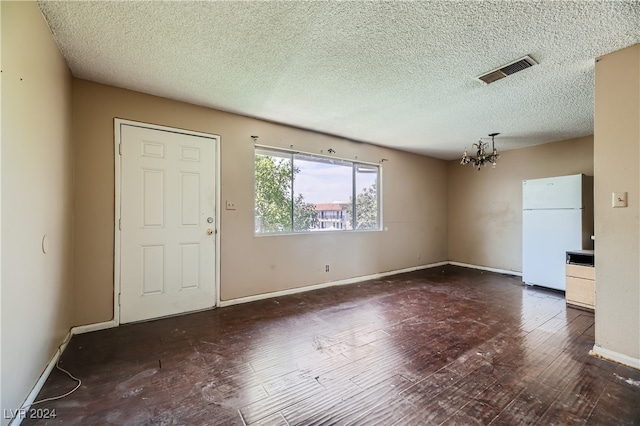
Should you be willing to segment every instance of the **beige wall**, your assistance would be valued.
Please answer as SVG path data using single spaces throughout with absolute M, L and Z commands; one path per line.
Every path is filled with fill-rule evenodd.
M 448 162 L 449 222 L 448 237 L 449 245 L 448 258 L 453 261 L 517 272 L 522 272 L 522 180 L 582 173 L 593 177 L 593 137 L 589 136 L 509 151 L 500 153 L 501 157 L 495 170 L 488 167 L 479 171 L 469 165 L 461 166 L 458 160 Z M 499 146 L 499 135 L 495 143 Z
M 639 219 L 640 185 L 639 163 L 640 159 L 640 45 L 636 45 L 602 57 L 596 64 L 595 121 L 594 145 L 595 151 L 595 224 L 597 258 L 596 265 L 596 327 L 595 342 L 597 347 L 633 358 L 640 364 L 640 223 Z M 611 208 L 612 191 L 628 191 L 628 208 Z
M 71 182 L 72 178 L 71 133 L 71 75 L 36 4 L 32 2 L 3 2 L 1 3 L 2 35 L 2 161 L 1 166 L 2 244 L 2 400 L 0 406 L 6 410 L 19 408 L 72 325 L 71 247 Z M 46 255 L 42 250 L 43 235 L 48 235 L 49 246 Z M 9 421 L 2 416 L 2 425 Z
M 79 325 L 110 320 L 113 316 L 114 184 L 114 145 L 113 122 L 114 117 L 221 135 L 221 199 L 234 201 L 238 209 L 232 211 L 222 210 L 220 226 L 221 250 L 221 299 L 226 300 L 416 266 L 447 260 L 447 203 L 446 162 L 275 124 L 81 80 L 73 79 L 74 174 L 74 247 L 75 323 Z M 260 144 L 288 148 L 291 144 L 300 151 L 316 152 L 333 148 L 340 157 L 376 163 L 386 157 L 383 168 L 384 226 L 388 229 L 382 232 L 355 232 L 255 237 L 253 231 L 253 171 L 254 157 L 252 135 L 258 135 Z M 326 264 L 332 266 L 329 273 L 323 272 Z

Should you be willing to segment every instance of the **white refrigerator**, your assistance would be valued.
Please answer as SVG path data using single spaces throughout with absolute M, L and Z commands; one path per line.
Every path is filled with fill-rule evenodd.
M 586 249 L 592 249 L 593 219 L 593 178 L 581 174 L 523 181 L 523 235 L 522 266 L 523 280 L 526 284 L 546 287 L 565 291 L 565 268 L 567 251 Z

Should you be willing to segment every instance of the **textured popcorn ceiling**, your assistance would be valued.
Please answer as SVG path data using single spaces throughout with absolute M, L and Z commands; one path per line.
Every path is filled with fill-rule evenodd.
M 71 70 L 76 77 L 380 145 L 451 159 L 459 157 L 463 148 L 492 132 L 502 132 L 496 139 L 497 147 L 502 150 L 593 134 L 594 58 L 640 42 L 640 1 L 569 1 L 515 2 L 497 1 L 357 2 L 172 2 L 40 1 L 40 7 Z M 486 86 L 474 77 L 525 55 L 530 55 L 541 64 Z

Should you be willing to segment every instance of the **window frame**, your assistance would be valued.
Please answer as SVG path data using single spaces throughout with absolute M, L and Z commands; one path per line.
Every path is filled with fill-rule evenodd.
M 253 152 L 254 167 L 253 176 L 253 201 L 254 235 L 259 237 L 266 236 L 297 235 L 336 233 L 365 232 L 380 232 L 384 230 L 383 221 L 383 204 L 382 187 L 383 169 L 382 164 L 350 159 L 328 155 L 312 153 L 298 150 L 282 148 L 259 144 L 255 144 Z M 353 213 L 351 229 L 340 229 L 319 232 L 311 230 L 295 231 L 294 216 L 294 202 L 295 197 L 294 186 L 294 177 L 293 170 L 295 167 L 295 155 L 304 156 L 306 161 L 313 161 L 313 158 L 323 159 L 338 163 L 349 163 L 352 169 L 351 178 L 352 183 L 351 208 Z M 256 229 L 257 218 L 256 213 L 256 178 L 255 159 L 259 151 L 264 152 L 268 156 L 270 152 L 278 156 L 288 158 L 291 162 L 292 167 L 291 186 L 291 230 L 280 232 L 258 232 Z M 377 169 L 376 186 L 377 220 L 377 227 L 365 229 L 357 229 L 356 213 L 357 189 L 356 185 L 357 167 L 359 165 Z

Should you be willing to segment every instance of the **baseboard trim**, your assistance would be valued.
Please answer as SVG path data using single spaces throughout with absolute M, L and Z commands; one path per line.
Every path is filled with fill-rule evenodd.
M 640 370 L 640 360 L 608 349 L 603 348 L 595 344 L 593 348 L 590 352 L 590 355 L 594 356 L 611 361 L 630 367 Z
M 522 272 L 507 270 L 476 265 L 459 262 L 453 261 L 449 261 L 448 264 L 456 266 L 464 267 L 481 270 L 498 273 L 517 276 L 522 276 Z
M 90 332 L 97 331 L 117 327 L 118 323 L 114 320 L 104 322 L 96 323 L 73 327 L 71 330 L 72 335 L 82 334 Z
M 220 301 L 218 307 L 224 307 L 261 300 L 284 296 L 294 294 L 335 286 L 346 285 L 370 280 L 382 278 L 387 276 L 427 269 L 440 266 L 446 265 L 450 262 L 444 261 L 435 263 L 385 272 L 362 276 L 341 280 L 333 281 L 300 287 L 279 291 L 244 297 Z
M 74 335 L 116 327 L 118 326 L 117 322 L 112 320 L 110 321 L 79 326 L 71 328 L 65 337 L 62 344 L 57 348 L 55 353 L 49 362 L 36 383 L 22 405 L 22 409 L 28 410 L 41 390 L 49 376 L 71 339 Z M 9 426 L 19 426 L 23 419 L 19 413 L 16 417 L 9 422 Z
M 69 331 L 60 346 L 56 350 L 53 356 L 42 373 L 23 403 L 20 410 L 25 410 L 23 411 L 17 411 L 17 416 L 12 419 L 9 423 L 10 426 L 19 426 L 24 418 L 24 416 L 20 413 L 26 413 L 29 409 L 35 400 L 35 399 L 40 392 L 51 372 L 56 365 L 59 359 L 66 348 L 73 334 L 72 331 Z

